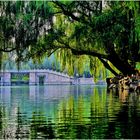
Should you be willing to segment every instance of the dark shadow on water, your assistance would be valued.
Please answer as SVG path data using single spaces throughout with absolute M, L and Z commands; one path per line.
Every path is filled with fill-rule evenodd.
M 106 134 L 104 138 L 108 139 L 110 138 L 114 139 L 116 138 L 133 139 L 139 139 L 140 137 L 140 126 L 138 122 L 140 121 L 140 108 L 139 110 L 140 104 L 139 100 L 140 98 L 140 94 L 135 92 L 130 92 L 126 90 L 121 91 L 115 90 L 117 91 L 109 91 L 111 92 L 107 94 L 114 94 L 114 96 L 117 96 L 121 105 L 121 109 L 119 111 L 116 115 L 116 121 L 114 121 L 108 122 L 108 126 Z
M 46 116 L 45 116 L 40 112 L 33 112 L 33 114 L 31 120 L 30 130 L 31 134 L 30 134 L 32 139 L 42 138 L 49 139 L 54 139 L 55 137 L 53 125 L 51 122 L 51 120 L 48 120 L 48 122 Z
M 15 136 L 16 139 L 20 139 L 29 138 L 29 134 L 28 125 L 29 122 L 27 120 L 27 114 L 21 113 L 20 109 L 18 106 L 16 121 L 17 122 Z

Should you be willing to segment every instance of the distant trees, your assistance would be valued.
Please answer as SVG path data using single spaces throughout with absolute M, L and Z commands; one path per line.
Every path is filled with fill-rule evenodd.
M 42 62 L 38 63 L 40 62 L 34 62 L 31 60 L 30 60 L 27 62 L 22 62 L 21 61 L 20 66 L 21 71 L 23 69 L 27 69 L 25 70 L 30 69 L 48 69 L 57 71 L 61 71 L 60 67 L 60 63 L 59 63 L 54 55 L 53 55 L 49 58 L 47 57 L 42 60 Z M 4 70 L 16 70 L 17 68 L 17 66 L 14 59 L 10 58 L 13 56 L 11 55 L 10 57 L 10 53 L 8 56 L 7 53 L 4 59 L 3 57 L 2 68 Z
M 120 72 L 126 75 L 130 75 L 133 73 L 135 73 L 136 65 L 140 60 L 140 43 L 139 45 L 140 37 L 140 6 L 139 2 L 129 1 L 115 1 L 107 2 L 104 8 L 101 1 L 73 1 L 63 2 L 57 1 L 47 2 L 41 1 L 43 2 L 35 1 L 29 2 L 20 1 L 0 2 L 0 52 L 9 52 L 14 51 L 16 54 L 16 62 L 18 63 L 24 60 L 28 60 L 31 58 L 35 59 L 40 60 L 47 55 L 49 56 L 55 52 L 59 61 L 60 59 L 60 65 L 62 69 L 66 68 L 71 75 L 76 69 L 79 73 L 83 73 L 86 64 L 88 64 L 90 68 L 92 73 L 99 75 L 101 69 L 104 76 L 107 70 L 103 69 L 104 66 L 109 70 L 115 75 L 116 75 Z
M 16 61 L 19 65 L 19 62 L 26 58 L 30 58 L 31 55 L 33 55 L 33 54 L 29 54 L 30 47 L 34 45 L 41 34 L 45 32 L 50 25 L 51 23 L 52 16 L 51 14 L 43 10 L 45 9 L 49 10 L 48 9 L 46 4 L 42 2 L 33 2 L 15 1 L 11 1 L 7 2 L 1 1 L 0 4 L 0 52 L 8 52 L 15 51 Z

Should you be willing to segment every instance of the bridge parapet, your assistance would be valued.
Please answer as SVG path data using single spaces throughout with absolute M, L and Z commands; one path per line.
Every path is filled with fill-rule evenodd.
M 21 74 L 25 74 L 29 75 L 29 85 L 37 85 L 41 83 L 42 84 L 94 84 L 93 78 L 77 78 L 71 77 L 66 74 L 50 70 L 46 69 L 38 69 L 40 70 L 35 69 L 33 70 L 19 70 L 21 71 L 12 70 L 8 71 L 0 72 L 0 85 L 11 85 L 11 75 L 15 73 Z
M 20 71 L 14 70 L 9 70 L 1 71 L 0 73 L 10 72 L 11 73 L 29 73 L 33 72 L 38 73 L 50 73 L 62 76 L 67 77 L 69 77 L 68 74 L 62 73 L 55 71 L 47 69 L 35 69 L 31 70 L 18 70 Z
M 40 83 L 40 81 L 44 84 L 66 84 L 71 83 L 71 77 L 66 74 L 55 71 L 50 70 L 46 69 L 35 69 L 33 70 L 22 70 L 16 71 L 18 70 L 2 71 L 0 73 L 0 85 L 11 85 L 11 75 L 15 73 L 21 74 L 25 73 L 23 74 L 28 74 L 29 76 L 29 85 L 36 85 Z

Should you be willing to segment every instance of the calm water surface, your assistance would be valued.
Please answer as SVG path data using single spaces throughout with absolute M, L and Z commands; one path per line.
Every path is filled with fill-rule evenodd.
M 127 91 L 121 92 L 107 92 L 106 87 L 104 86 L 72 86 L 68 85 L 62 86 L 52 86 L 46 85 L 48 86 L 30 86 L 32 87 L 24 86 L 11 86 L 0 87 L 0 139 L 17 139 L 21 138 L 32 139 L 47 139 L 45 138 L 51 139 L 55 138 L 64 139 L 90 139 L 127 138 L 140 138 L 140 95 L 135 93 L 128 93 Z

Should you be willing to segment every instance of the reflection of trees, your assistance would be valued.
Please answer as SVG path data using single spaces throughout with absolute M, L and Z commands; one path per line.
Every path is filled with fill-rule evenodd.
M 139 96 L 137 95 L 126 93 L 125 92 L 121 93 L 117 93 L 111 92 L 108 95 L 105 90 L 102 90 L 102 94 L 101 92 L 100 95 L 97 88 L 95 88 L 92 95 L 91 94 L 90 100 L 88 100 L 81 95 L 79 96 L 77 100 L 74 100 L 74 97 L 72 96 L 69 98 L 62 101 L 59 106 L 58 117 L 57 125 L 56 127 L 57 137 L 60 138 L 70 138 L 87 139 L 112 138 L 138 138 L 138 132 L 140 132 L 140 129 L 139 127 L 137 122 L 140 121 L 138 112 L 137 112 L 139 104 Z M 136 132 L 134 133 L 133 134 L 134 127 L 139 128 L 139 129 L 134 131 Z M 133 104 L 133 106 L 125 104 L 126 102 L 129 103 Z M 123 99 L 120 98 L 122 97 Z
M 5 129 L 6 123 L 7 123 L 4 119 L 6 115 L 5 107 L 4 106 L 0 106 L 0 139 L 5 138 L 5 132 L 4 127 Z
M 53 121 L 51 119 L 47 118 L 45 113 L 40 107 L 36 109 L 36 112 L 33 112 L 31 118 L 26 118 L 30 116 L 28 116 L 22 111 L 23 109 L 19 107 L 16 107 L 15 115 L 14 119 L 9 120 L 7 113 L 7 108 L 1 107 L 0 105 L 0 138 L 5 139 L 11 138 L 15 138 L 20 139 L 20 138 L 39 139 L 37 138 L 50 139 L 56 138 L 63 139 L 105 139 L 128 138 L 126 139 L 133 138 L 140 138 L 140 129 L 139 125 L 140 117 L 140 95 L 135 93 L 128 93 L 127 91 L 121 92 L 117 92 L 111 91 L 107 94 L 105 89 L 99 90 L 98 88 L 94 88 L 92 94 L 85 95 L 80 93 L 75 96 L 71 96 L 62 100 L 59 105 L 57 114 Z M 13 122 L 14 120 L 15 124 L 12 124 L 12 128 L 10 122 L 14 123 Z M 10 133 L 15 135 L 11 137 Z M 55 123 L 51 122 L 55 121 Z
M 119 98 L 121 102 L 121 108 L 118 113 L 116 118 L 116 122 L 110 122 L 109 126 L 113 126 L 110 128 L 115 131 L 112 133 L 111 137 L 114 138 L 118 138 L 135 139 L 140 138 L 140 130 L 139 123 L 138 123 L 140 120 L 140 113 L 139 109 L 140 105 L 139 100 L 140 102 L 139 98 L 140 98 L 139 94 L 133 93 L 129 93 L 127 91 L 123 92 L 119 92 Z M 110 135 L 106 135 L 106 138 L 110 138 Z M 110 130 L 110 129 L 108 129 L 108 133 Z
M 0 106 L 0 132 L 2 129 L 2 108 Z
M 5 117 L 5 112 L 4 108 L 0 106 L 0 139 L 10 139 L 25 139 L 29 138 L 33 139 L 40 138 L 45 138 L 50 139 L 55 138 L 55 135 L 53 125 L 50 120 L 47 120 L 46 116 L 41 112 L 33 112 L 32 119 L 31 117 L 31 122 L 30 124 L 29 119 L 27 122 L 27 117 L 25 113 L 20 110 L 20 107 L 17 108 L 17 110 L 15 124 L 12 124 L 12 126 L 12 127 L 10 126 L 11 124 L 8 124 L 9 122 L 7 124 L 9 125 L 5 125 L 4 119 L 8 119 L 6 115 Z M 10 121 L 9 119 L 8 121 Z M 29 128 L 30 126 L 30 130 Z
M 117 94 L 118 98 L 113 97 L 113 98 L 119 100 L 117 101 L 120 105 L 120 109 L 114 114 L 116 114 L 115 121 L 109 121 L 108 124 L 107 130 L 105 134 L 105 138 L 123 138 L 130 139 L 139 138 L 140 136 L 140 128 L 138 123 L 140 120 L 140 115 L 139 106 L 140 108 L 139 100 L 140 96 L 138 94 L 134 93 L 130 93 L 126 90 L 122 91 L 117 92 L 119 93 L 111 93 L 114 97 Z
M 21 139 L 26 138 L 30 137 L 29 136 L 28 126 L 27 128 L 28 124 L 26 117 L 27 118 L 25 114 L 21 113 L 20 109 L 18 106 L 17 115 L 17 121 L 16 119 L 17 124 L 16 129 L 15 138 L 19 139 L 23 138 Z
M 89 127 L 87 122 L 87 118 L 84 116 L 89 116 L 86 114 L 90 113 L 86 110 L 87 104 L 84 104 L 84 100 L 83 96 L 79 96 L 77 101 L 75 101 L 73 96 L 72 95 L 69 99 L 65 100 L 63 100 L 60 104 L 59 110 L 58 112 L 58 116 L 57 129 L 56 128 L 57 133 L 57 137 L 60 138 L 64 139 L 65 138 L 73 138 L 84 139 L 89 138 L 88 133 L 88 127 Z
M 109 134 L 113 131 L 108 132 L 108 129 L 111 127 L 110 122 L 115 122 L 116 120 L 116 113 L 117 115 L 121 108 L 120 102 L 119 104 L 118 99 L 119 98 L 114 96 L 117 96 L 113 93 L 111 93 L 107 94 L 105 90 L 102 90 L 102 93 L 99 94 L 98 90 L 95 87 L 94 92 L 91 97 L 91 100 L 90 105 L 91 103 L 90 112 L 90 134 L 90 138 L 96 139 L 97 138 L 105 138 L 107 134 Z
M 2 107 L 0 105 L 0 136 L 3 136 L 2 135 L 2 130 L 3 122 L 2 118 L 3 116 Z M 0 137 L 0 138 L 1 138 L 2 137 Z
M 48 120 L 48 122 L 46 116 L 41 112 L 33 112 L 31 120 L 33 121 L 31 121 L 30 130 L 30 135 L 31 139 L 43 138 L 47 138 L 50 139 L 55 138 L 53 127 L 53 123 L 52 125 L 51 121 Z

